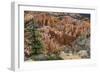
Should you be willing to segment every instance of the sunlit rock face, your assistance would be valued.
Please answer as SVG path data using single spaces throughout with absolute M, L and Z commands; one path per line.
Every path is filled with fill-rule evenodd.
M 25 57 L 30 57 L 32 52 L 32 46 L 29 44 L 33 44 L 31 42 L 30 36 L 31 38 L 31 34 L 28 30 L 27 32 L 28 27 L 30 29 L 34 23 L 37 30 L 38 30 L 41 35 L 41 39 L 40 39 L 42 42 L 44 46 L 44 48 L 42 48 L 41 53 L 47 56 L 53 54 L 57 54 L 59 56 L 61 52 L 68 54 L 71 50 L 72 55 L 75 54 L 76 54 L 80 57 L 77 58 L 83 58 L 80 56 L 84 55 L 84 58 L 89 58 L 90 56 L 90 14 L 71 13 L 67 13 L 53 12 L 39 12 L 29 11 L 25 11 L 24 14 L 24 26 L 25 24 L 24 33 L 24 49 Z

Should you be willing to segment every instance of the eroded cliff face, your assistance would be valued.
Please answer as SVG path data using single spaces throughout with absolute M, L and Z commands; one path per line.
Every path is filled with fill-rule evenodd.
M 38 12 L 26 11 L 24 15 L 24 22 L 25 28 L 24 33 L 25 31 L 24 35 L 25 33 L 24 37 L 24 41 L 25 55 L 28 56 L 30 55 L 32 50 L 32 46 L 30 44 L 29 46 L 31 39 L 29 39 L 31 35 L 29 31 L 27 31 L 27 28 L 31 28 L 31 25 L 33 25 L 32 21 L 36 25 L 37 29 L 41 34 L 41 39 L 44 45 L 44 47 L 41 51 L 43 54 L 48 55 L 53 54 L 57 54 L 59 55 L 61 51 L 65 52 L 66 53 L 70 51 L 72 51 L 72 53 L 77 53 L 81 51 L 82 50 L 84 50 L 88 52 L 87 56 L 85 57 L 89 57 L 90 55 L 89 50 L 90 52 L 90 19 L 89 17 L 85 17 L 84 15 L 72 13 L 65 13 L 49 12 Z

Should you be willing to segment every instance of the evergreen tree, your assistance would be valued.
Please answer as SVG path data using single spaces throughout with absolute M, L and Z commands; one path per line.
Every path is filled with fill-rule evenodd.
M 32 49 L 32 54 L 39 54 L 41 49 L 43 48 L 43 45 L 41 39 L 41 35 L 39 31 L 36 29 L 38 28 L 37 24 L 34 23 L 34 20 L 31 25 L 31 28 L 29 29 L 31 33 L 31 37 L 30 37 Z

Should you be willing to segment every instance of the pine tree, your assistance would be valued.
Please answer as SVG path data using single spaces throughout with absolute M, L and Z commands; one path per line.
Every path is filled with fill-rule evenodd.
M 41 39 L 41 35 L 39 31 L 36 29 L 38 28 L 37 24 L 34 23 L 34 20 L 31 25 L 31 28 L 29 29 L 31 33 L 31 38 L 30 36 L 32 49 L 32 54 L 39 54 L 41 49 L 43 48 L 43 45 Z

